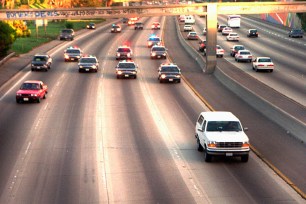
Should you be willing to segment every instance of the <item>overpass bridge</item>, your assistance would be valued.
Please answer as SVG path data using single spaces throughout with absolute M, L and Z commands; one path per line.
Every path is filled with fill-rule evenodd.
M 32 9 L 27 9 L 19 10 L 15 9 L 7 10 L 0 10 L 0 20 L 36 20 L 45 19 L 49 20 L 58 19 L 83 19 L 106 18 L 114 18 L 138 16 L 140 17 L 159 16 L 191 15 L 206 15 L 206 21 L 207 33 L 206 37 L 207 43 L 206 66 L 202 68 L 205 73 L 213 73 L 215 69 L 217 61 L 216 60 L 216 52 L 215 48 L 217 41 L 217 14 L 252 14 L 275 13 L 285 13 L 289 12 L 296 13 L 301 13 L 306 12 L 306 1 L 299 1 L 297 2 L 255 2 L 207 3 L 194 4 L 180 5 L 163 5 L 137 6 L 113 7 L 76 8 Z

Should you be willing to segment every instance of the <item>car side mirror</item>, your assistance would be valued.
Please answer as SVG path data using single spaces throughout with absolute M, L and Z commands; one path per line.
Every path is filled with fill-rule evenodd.
M 248 127 L 244 127 L 244 129 L 243 127 L 244 131 L 248 131 Z
M 204 129 L 199 128 L 198 131 L 203 132 L 204 132 Z

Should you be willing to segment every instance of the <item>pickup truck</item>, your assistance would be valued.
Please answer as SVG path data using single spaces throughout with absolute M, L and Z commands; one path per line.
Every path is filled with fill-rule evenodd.
M 249 157 L 249 153 L 250 149 L 249 140 L 247 136 L 244 132 L 247 128 L 243 129 L 241 124 L 238 118 L 230 112 L 217 111 L 215 112 L 202 112 L 199 116 L 195 128 L 195 135 L 198 146 L 198 151 L 204 151 L 204 157 L 206 162 L 210 162 L 213 156 L 220 156 L 233 157 L 237 156 L 241 157 L 241 162 L 247 162 Z

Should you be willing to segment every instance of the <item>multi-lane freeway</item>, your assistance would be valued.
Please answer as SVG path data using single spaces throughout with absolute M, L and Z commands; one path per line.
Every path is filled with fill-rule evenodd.
M 12 87 L 1 97 L 0 106 L 1 111 L 0 118 L 0 203 L 306 203 L 303 198 L 251 151 L 248 163 L 241 163 L 239 158 L 216 158 L 210 163 L 204 162 L 203 153 L 198 152 L 194 132 L 195 123 L 200 112 L 209 110 L 184 81 L 178 84 L 166 83 L 160 84 L 157 79 L 157 69 L 164 60 L 151 60 L 146 40 L 150 34 L 155 33 L 163 37 L 163 41 L 168 49 L 169 59 L 179 65 L 187 80 L 195 84 L 198 91 L 214 109 L 230 111 L 237 115 L 244 126 L 250 128 L 247 132 L 251 143 L 268 160 L 302 191 L 306 192 L 306 174 L 305 145 L 287 134 L 285 127 L 279 127 L 239 98 L 212 75 L 205 75 L 195 61 L 188 54 L 178 40 L 174 17 L 153 17 L 140 19 L 144 24 L 144 30 L 134 30 L 133 26 L 122 25 L 122 33 L 110 33 L 111 23 L 101 25 L 95 30 L 89 30 L 80 34 L 71 42 L 65 42 L 50 51 L 53 61 L 52 69 L 47 72 L 31 72 L 29 67 L 25 68 L 21 78 L 15 80 Z M 275 53 L 276 70 L 272 73 L 260 73 L 258 80 L 262 80 L 269 85 L 269 77 L 275 84 L 284 84 L 288 87 L 297 86 L 295 95 L 303 96 L 303 85 L 305 91 L 305 80 L 297 80 L 305 71 L 301 66 L 304 59 L 299 54 L 305 47 L 296 45 L 295 41 L 289 41 L 284 44 L 267 32 L 258 39 L 252 39 L 251 44 L 246 44 L 254 53 L 266 54 Z M 21 83 L 29 79 L 43 80 L 49 87 L 48 97 L 40 103 L 16 104 L 15 95 Z M 134 52 L 133 60 L 139 65 L 138 79 L 116 79 L 115 68 L 118 62 L 115 58 L 117 46 L 129 43 Z M 100 70 L 96 73 L 79 73 L 77 62 L 64 62 L 63 52 L 69 45 L 76 45 L 82 48 L 85 53 L 96 55 L 100 62 Z M 283 50 L 267 47 L 267 42 L 274 42 L 275 46 L 287 47 L 289 51 L 283 54 Z M 160 21 L 163 29 L 152 31 L 150 28 L 153 21 Z M 242 63 L 237 66 L 246 72 L 255 75 L 246 63 Z M 261 23 L 269 30 L 282 31 L 268 24 Z M 226 49 L 232 44 L 225 41 L 221 45 Z M 203 26 L 203 19 L 197 19 L 197 25 Z M 218 59 L 218 64 L 222 64 L 224 59 Z M 268 41 L 259 46 L 260 40 Z M 292 65 L 289 69 L 283 63 Z M 242 23 L 242 31 L 247 24 Z M 284 55 L 289 57 L 284 62 Z M 246 21 L 259 24 L 253 20 Z M 289 50 L 298 50 L 293 53 Z

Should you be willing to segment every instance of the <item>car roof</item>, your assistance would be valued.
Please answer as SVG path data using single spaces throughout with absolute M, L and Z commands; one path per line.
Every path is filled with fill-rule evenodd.
M 233 113 L 225 111 L 215 111 L 211 112 L 201 112 L 201 116 L 202 115 L 204 116 L 206 121 L 239 121 L 239 120 Z
M 28 80 L 24 82 L 22 83 L 44 83 L 42 81 L 38 80 Z

